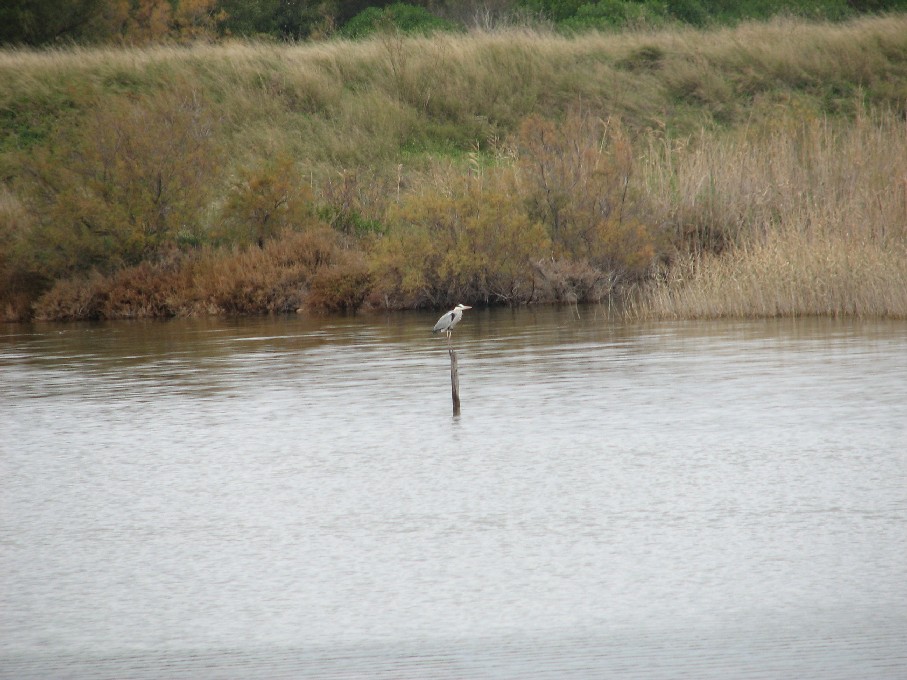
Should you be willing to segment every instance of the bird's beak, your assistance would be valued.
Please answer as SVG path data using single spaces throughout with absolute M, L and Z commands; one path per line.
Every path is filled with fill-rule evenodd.
M 465 309 L 470 309 L 473 307 L 469 306 L 463 305 L 461 306 Z

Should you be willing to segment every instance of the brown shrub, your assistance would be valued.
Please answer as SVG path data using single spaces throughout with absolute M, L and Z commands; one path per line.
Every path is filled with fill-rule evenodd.
M 250 247 L 210 251 L 194 265 L 194 296 L 208 313 L 249 314 L 294 312 L 303 306 L 311 279 L 321 267 L 333 265 L 341 256 L 342 250 L 338 235 L 326 227 L 317 227 L 301 232 L 287 232 L 268 242 L 264 248 Z
M 47 277 L 39 271 L 30 270 L 22 261 L 21 250 L 23 234 L 28 233 L 32 224 L 32 219 L 18 199 L 4 187 L 0 186 L 0 321 L 17 321 L 26 320 L 30 315 L 30 304 L 50 283 Z
M 107 286 L 101 275 L 96 274 L 89 278 L 80 277 L 55 282 L 51 289 L 39 298 L 32 306 L 34 318 L 40 320 L 66 321 L 75 320 L 93 320 L 99 318 L 98 289 Z
M 319 304 L 326 309 L 356 308 L 367 292 L 362 274 L 364 265 L 355 265 L 356 259 L 344 250 L 335 232 L 323 227 L 304 232 L 281 234 L 261 249 L 255 246 L 203 250 L 188 254 L 173 253 L 172 257 L 128 267 L 106 276 L 94 271 L 90 276 L 60 280 L 34 304 L 35 318 L 51 320 L 101 319 L 184 316 L 204 314 L 250 314 L 295 312 L 303 306 L 314 279 L 321 278 Z M 332 290 L 327 284 L 337 277 Z M 354 263 L 347 272 L 342 268 Z
M 54 286 L 36 301 L 33 308 L 35 318 L 42 320 L 81 320 L 151 318 L 162 318 L 192 314 L 191 299 L 186 296 L 192 292 L 191 269 L 187 262 L 159 262 L 155 263 L 145 262 L 118 271 L 108 277 L 95 272 L 88 276 L 57 281 Z
M 558 259 L 552 257 L 539 260 L 535 265 L 539 280 L 538 295 L 540 299 L 547 301 L 570 303 L 587 302 L 597 302 L 608 296 L 612 292 L 615 283 L 607 273 L 585 261 Z
M 321 267 L 311 279 L 309 293 L 305 302 L 306 309 L 325 313 L 352 311 L 359 309 L 369 292 L 371 279 L 368 269 L 363 262 L 357 260 Z
M 570 113 L 561 126 L 537 116 L 528 117 L 521 126 L 517 142 L 521 183 L 519 188 L 529 207 L 530 214 L 545 224 L 558 258 L 588 263 L 601 271 L 606 278 L 616 281 L 634 280 L 643 276 L 656 256 L 656 239 L 652 231 L 641 218 L 644 208 L 637 191 L 630 187 L 634 166 L 631 147 L 619 123 L 615 121 L 603 121 L 575 111 Z

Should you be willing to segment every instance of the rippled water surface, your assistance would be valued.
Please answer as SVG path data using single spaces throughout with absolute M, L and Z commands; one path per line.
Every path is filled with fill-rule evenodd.
M 452 417 L 447 343 L 428 334 L 437 314 L 0 327 L 0 677 L 627 678 L 905 678 L 907 666 L 907 322 L 812 320 L 635 325 L 608 320 L 597 308 L 470 311 L 454 334 L 463 413 Z

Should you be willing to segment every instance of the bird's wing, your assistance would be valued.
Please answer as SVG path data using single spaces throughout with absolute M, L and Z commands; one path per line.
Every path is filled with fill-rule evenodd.
M 448 328 L 455 318 L 455 312 L 451 311 L 452 312 L 447 313 L 440 318 L 433 328 L 433 332 L 437 332 L 444 329 Z

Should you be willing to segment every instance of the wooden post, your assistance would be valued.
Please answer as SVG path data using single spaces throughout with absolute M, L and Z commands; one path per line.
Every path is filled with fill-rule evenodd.
M 449 351 L 451 363 L 451 382 L 452 392 L 453 414 L 455 416 L 460 416 L 459 383 L 457 357 L 456 352 L 450 347 Z

